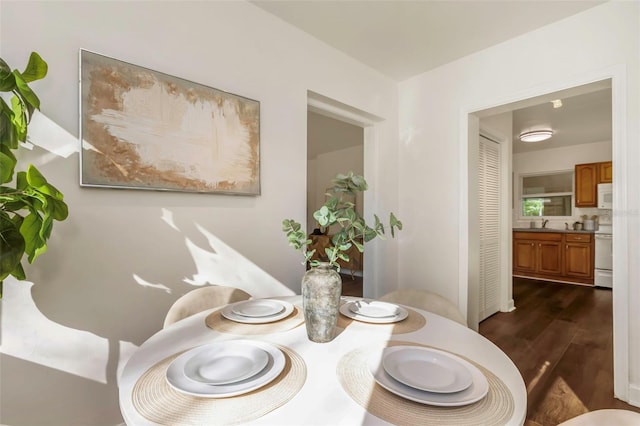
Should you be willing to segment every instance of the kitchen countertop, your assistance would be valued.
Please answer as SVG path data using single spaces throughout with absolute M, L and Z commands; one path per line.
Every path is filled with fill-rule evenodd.
M 546 232 L 563 233 L 575 233 L 592 234 L 595 232 L 592 230 L 568 230 L 564 229 L 542 228 L 513 228 L 512 231 L 515 232 L 533 232 L 542 233 Z

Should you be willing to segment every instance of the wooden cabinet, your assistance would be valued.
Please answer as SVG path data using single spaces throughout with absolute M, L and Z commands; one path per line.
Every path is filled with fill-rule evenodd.
M 599 178 L 598 183 L 612 183 L 613 171 L 612 162 L 610 161 L 608 162 L 604 162 L 598 163 L 599 167 Z
M 592 243 L 593 238 L 591 234 L 565 234 L 565 275 L 578 278 L 593 279 L 594 269 L 594 251 Z
M 602 183 L 612 183 L 613 170 L 612 161 L 604 162 L 582 164 L 575 165 L 575 207 L 597 207 L 598 203 L 597 196 L 597 184 Z
M 533 274 L 543 274 L 562 275 L 562 235 L 557 233 L 534 233 L 520 232 L 514 233 L 513 248 L 513 265 L 514 271 Z
M 594 259 L 593 236 L 589 233 L 537 232 L 521 232 L 515 231 L 513 235 L 513 271 L 514 275 L 546 280 L 585 284 L 593 285 Z
M 560 241 L 542 241 L 538 243 L 538 271 L 541 273 L 548 274 L 561 275 L 563 271 L 562 268 L 562 245 Z
M 575 166 L 575 207 L 597 207 L 597 188 L 599 167 L 597 163 L 591 163 L 589 164 L 581 164 Z

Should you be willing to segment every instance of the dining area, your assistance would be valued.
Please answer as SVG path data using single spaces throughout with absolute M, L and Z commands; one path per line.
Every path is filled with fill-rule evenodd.
M 480 425 L 521 425 L 525 422 L 527 399 L 524 382 L 517 368 L 505 353 L 487 339 L 441 311 L 380 299 L 340 296 L 339 311 L 330 340 L 322 343 L 313 341 L 306 322 L 302 295 L 268 298 L 251 298 L 247 297 L 204 309 L 167 324 L 139 347 L 126 364 L 119 377 L 119 403 L 126 425 L 197 425 L 210 424 L 293 425 L 381 425 L 397 424 Z

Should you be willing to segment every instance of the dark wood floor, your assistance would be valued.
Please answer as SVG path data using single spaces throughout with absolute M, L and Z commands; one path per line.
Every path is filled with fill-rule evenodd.
M 511 358 L 521 372 L 527 387 L 528 405 L 526 426 L 551 426 L 588 411 L 604 408 L 622 408 L 640 412 L 640 408 L 631 406 L 613 397 L 613 353 L 612 290 L 515 278 L 513 294 L 516 310 L 509 313 L 497 313 L 480 324 L 480 333 L 495 343 Z

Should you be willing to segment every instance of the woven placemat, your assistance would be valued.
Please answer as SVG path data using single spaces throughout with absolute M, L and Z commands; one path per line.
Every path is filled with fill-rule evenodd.
M 372 327 L 385 327 L 391 330 L 391 334 L 400 334 L 413 332 L 418 330 L 425 326 L 426 322 L 425 317 L 414 310 L 405 308 L 408 312 L 408 317 L 401 321 L 394 323 L 370 323 L 349 318 L 341 314 L 339 316 L 337 326 L 344 329 L 350 325 L 354 324 Z
M 293 312 L 285 318 L 274 322 L 262 324 L 251 324 L 241 323 L 227 319 L 222 314 L 222 309 L 217 310 L 208 315 L 205 319 L 205 324 L 210 328 L 222 333 L 227 333 L 243 335 L 257 335 L 288 331 L 304 323 L 304 317 L 301 309 L 295 306 Z
M 132 402 L 139 413 L 149 420 L 162 425 L 230 425 L 244 423 L 257 419 L 283 405 L 295 396 L 302 387 L 306 379 L 306 365 L 298 354 L 288 348 L 276 345 L 285 354 L 285 366 L 282 372 L 274 381 L 263 387 L 243 395 L 227 398 L 203 398 L 187 395 L 174 390 L 167 382 L 165 376 L 168 366 L 179 354 L 173 355 L 158 363 L 145 372 L 135 384 L 132 394 Z
M 390 392 L 378 385 L 369 370 L 367 360 L 373 351 L 380 351 L 383 347 L 372 345 L 349 352 L 341 359 L 337 367 L 337 376 L 342 386 L 350 397 L 372 414 L 384 420 L 397 425 L 427 425 L 425 424 L 464 426 L 493 425 L 504 425 L 512 417 L 514 409 L 514 403 L 512 395 L 506 385 L 496 376 L 488 370 L 468 359 L 463 357 L 480 369 L 487 379 L 489 384 L 488 395 L 476 403 L 460 407 L 441 407 L 422 404 L 405 399 Z M 404 342 L 394 341 L 388 342 L 387 346 L 402 345 L 409 345 L 429 347 L 411 342 Z

